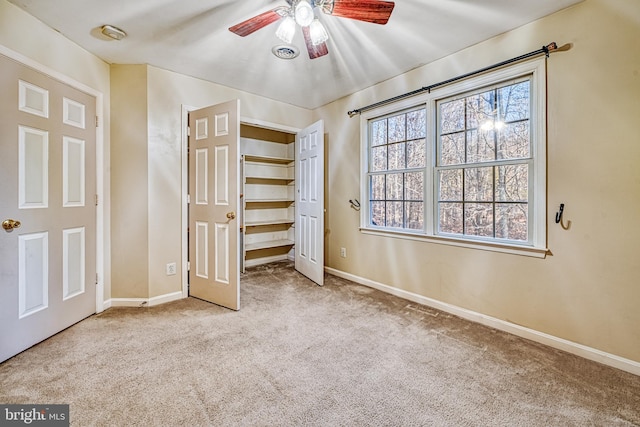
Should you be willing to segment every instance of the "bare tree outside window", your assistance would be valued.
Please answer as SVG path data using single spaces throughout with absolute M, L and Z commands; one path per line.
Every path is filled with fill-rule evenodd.
M 531 161 L 530 82 L 526 81 L 500 86 L 439 103 L 437 117 L 439 133 L 436 163 L 438 208 L 438 229 L 440 233 L 522 241 L 528 241 L 529 219 L 529 177 Z
M 369 203 L 370 213 L 369 217 L 371 226 L 413 230 L 423 230 L 425 221 L 424 192 L 426 157 L 426 110 L 421 108 L 370 121 L 369 170 Z

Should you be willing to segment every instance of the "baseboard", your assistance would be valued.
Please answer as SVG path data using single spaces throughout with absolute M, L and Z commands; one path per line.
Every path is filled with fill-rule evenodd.
M 324 267 L 327 273 L 388 293 L 413 302 L 434 308 L 477 323 L 533 341 L 594 361 L 640 376 L 640 362 L 638 362 L 570 341 L 486 315 L 400 289 L 328 267 Z
M 184 298 L 182 291 L 180 291 L 171 293 L 150 298 L 113 298 L 105 302 L 105 309 L 109 307 L 137 307 L 146 306 L 151 307 Z

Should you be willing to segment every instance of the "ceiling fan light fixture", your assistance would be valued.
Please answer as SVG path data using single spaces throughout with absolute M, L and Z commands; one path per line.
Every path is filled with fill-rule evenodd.
M 302 27 L 306 27 L 310 25 L 314 18 L 314 14 L 313 9 L 310 3 L 306 0 L 299 0 L 295 6 L 294 14 L 296 23 Z
M 287 44 L 291 44 L 294 34 L 295 34 L 296 24 L 295 20 L 290 16 L 286 16 L 282 21 L 278 27 L 276 31 L 276 36 Z
M 328 34 L 326 30 L 320 21 L 316 17 L 311 23 L 309 27 L 309 32 L 311 40 L 313 45 L 318 45 L 328 40 Z

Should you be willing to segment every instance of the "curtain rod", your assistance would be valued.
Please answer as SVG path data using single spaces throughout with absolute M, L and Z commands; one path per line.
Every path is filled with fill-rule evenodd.
M 551 43 L 539 49 L 520 56 L 509 59 L 450 79 L 437 83 L 403 94 L 356 109 L 347 112 L 349 117 L 353 117 L 365 111 L 403 99 L 414 96 L 423 92 L 429 92 L 433 89 L 439 87 L 488 71 L 510 64 L 543 54 L 548 58 L 550 53 L 554 51 L 568 50 L 570 43 L 559 48 L 555 42 Z

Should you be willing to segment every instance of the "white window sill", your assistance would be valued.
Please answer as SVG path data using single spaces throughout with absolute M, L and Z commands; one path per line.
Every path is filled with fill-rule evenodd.
M 361 227 L 360 231 L 365 234 L 402 239 L 454 246 L 479 250 L 482 250 L 544 259 L 549 252 L 547 248 L 540 248 L 528 246 L 513 245 L 483 241 L 478 241 L 439 236 L 430 236 L 408 232 L 374 229 Z

